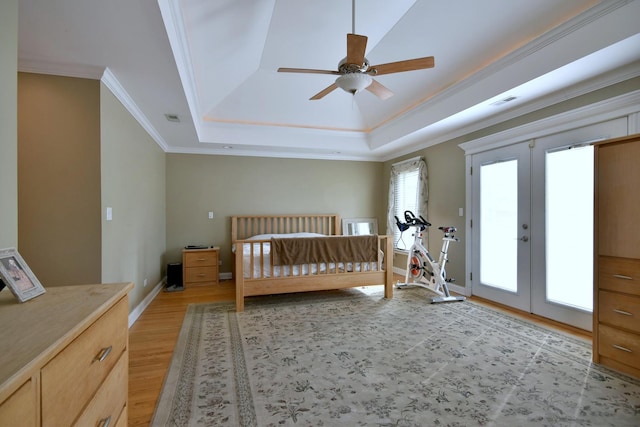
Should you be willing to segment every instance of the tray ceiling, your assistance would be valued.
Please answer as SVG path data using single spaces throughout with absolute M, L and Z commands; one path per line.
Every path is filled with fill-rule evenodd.
M 346 34 L 352 32 L 352 3 L 348 0 L 301 1 L 297 0 L 157 0 L 90 2 L 79 0 L 21 0 L 19 4 L 19 66 L 21 70 L 102 79 L 167 152 L 370 160 L 384 160 L 476 130 L 495 122 L 640 74 L 640 26 L 640 2 L 579 0 L 460 0 L 452 3 L 434 0 L 357 0 L 355 11 L 355 32 L 368 36 L 367 57 L 372 65 L 434 55 L 435 68 L 375 77 L 395 94 L 384 102 L 366 90 L 353 95 L 338 89 L 316 102 L 308 99 L 335 81 L 334 75 L 277 73 L 279 67 L 335 70 L 346 53 Z M 166 114 L 177 116 L 179 122 L 167 120 Z

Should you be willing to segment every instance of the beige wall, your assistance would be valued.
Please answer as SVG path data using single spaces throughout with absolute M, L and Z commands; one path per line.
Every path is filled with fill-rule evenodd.
M 309 160 L 243 157 L 173 154 L 167 154 L 167 262 L 181 261 L 181 247 L 190 244 L 212 244 L 221 246 L 222 272 L 231 272 L 230 231 L 230 217 L 234 215 L 249 214 L 336 213 L 343 217 L 378 217 L 378 222 L 383 221 L 386 202 L 386 186 L 381 163 L 367 162 Z M 208 211 L 214 211 L 214 218 L 210 220 L 207 216 Z
M 18 139 L 19 221 L 18 236 L 20 252 L 44 287 L 86 283 L 99 283 L 101 271 L 100 186 L 100 122 L 99 81 L 93 80 L 25 73 L 18 73 Z
M 165 153 L 105 86 L 101 84 L 100 95 L 101 114 L 102 206 L 102 282 L 113 282 L 132 281 L 135 285 L 129 296 L 130 308 L 135 307 L 160 281 L 166 242 L 165 227 L 166 220 L 165 189 Z M 106 207 L 112 207 L 113 220 L 106 221 Z M 145 278 L 149 284 L 144 287 Z
M 2 189 L 0 216 L 0 248 L 17 247 L 18 241 L 17 156 L 17 113 L 16 109 L 17 99 L 17 47 L 18 25 L 18 0 L 3 0 L 0 4 L 0 185 Z

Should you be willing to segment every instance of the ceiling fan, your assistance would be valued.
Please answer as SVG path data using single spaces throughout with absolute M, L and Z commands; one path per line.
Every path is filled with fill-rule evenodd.
M 339 62 L 337 71 L 327 70 L 292 68 L 278 68 L 278 72 L 322 74 L 330 74 L 339 76 L 334 83 L 316 94 L 309 100 L 319 100 L 339 87 L 347 92 L 354 94 L 364 89 L 374 94 L 379 98 L 383 100 L 393 96 L 393 92 L 372 78 L 373 76 L 424 69 L 433 68 L 435 64 L 434 57 L 432 56 L 376 65 L 371 65 L 365 56 L 367 41 L 367 36 L 355 34 L 355 0 L 352 0 L 352 33 L 347 34 L 347 56 Z

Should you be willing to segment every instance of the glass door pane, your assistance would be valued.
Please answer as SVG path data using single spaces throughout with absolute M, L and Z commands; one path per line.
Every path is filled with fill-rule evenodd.
M 518 216 L 517 160 L 510 160 L 497 163 L 482 165 L 480 171 L 480 179 L 482 184 L 480 190 L 480 279 L 482 284 L 513 292 L 517 292 L 517 224 Z
M 475 154 L 472 160 L 472 222 L 471 226 L 472 256 L 471 273 L 473 294 L 488 299 L 523 310 L 530 310 L 530 194 L 529 176 L 530 172 L 530 149 L 527 143 L 521 143 L 481 153 Z
M 592 312 L 593 304 L 593 183 L 594 159 L 592 146 L 546 152 L 546 175 L 545 179 L 546 195 L 546 295 L 549 302 L 560 304 Z
M 531 312 L 538 315 L 587 330 L 592 330 L 594 234 L 594 152 L 590 142 L 624 135 L 627 128 L 626 118 L 621 118 L 543 137 L 536 140 L 532 153 L 531 182 L 532 195 L 531 284 Z

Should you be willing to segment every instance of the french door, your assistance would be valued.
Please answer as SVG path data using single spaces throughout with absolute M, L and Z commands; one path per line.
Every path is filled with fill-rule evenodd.
M 626 135 L 627 125 L 624 118 L 478 153 L 472 156 L 471 200 L 472 204 L 471 248 L 472 294 L 587 330 L 592 329 L 593 271 L 593 141 Z

